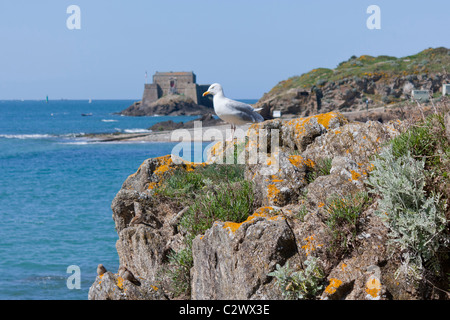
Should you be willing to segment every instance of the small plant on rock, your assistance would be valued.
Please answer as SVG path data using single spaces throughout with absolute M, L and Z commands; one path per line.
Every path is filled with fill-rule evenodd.
M 177 296 L 181 294 L 190 294 L 190 270 L 193 266 L 192 245 L 192 240 L 189 240 L 186 247 L 177 252 L 173 251 L 168 255 L 168 267 L 164 271 L 168 276 L 171 281 L 173 288 L 173 293 Z
M 424 169 L 425 162 L 421 160 L 416 160 L 408 153 L 397 158 L 392 148 L 388 147 L 373 161 L 374 168 L 367 183 L 373 187 L 372 193 L 382 196 L 378 203 L 378 213 L 390 231 L 391 243 L 399 247 L 404 262 L 401 269 L 417 278 L 421 278 L 426 262 L 437 272 L 439 268 L 438 257 L 439 252 L 450 245 L 450 239 L 446 229 L 447 221 L 444 212 L 445 205 L 441 203 L 438 195 L 433 194 L 427 195 L 424 189 L 426 179 Z
M 324 274 L 318 264 L 318 259 L 314 257 L 309 256 L 305 263 L 306 267 L 304 270 L 294 271 L 291 269 L 288 262 L 282 267 L 278 263 L 276 266 L 276 270 L 268 274 L 270 276 L 275 277 L 276 281 L 282 292 L 283 297 L 288 300 L 293 300 L 300 299 L 302 300 L 315 298 L 323 288 L 322 282 L 323 284 Z
M 360 215 L 363 211 L 368 201 L 368 196 L 366 192 L 359 192 L 353 195 L 347 195 L 343 197 L 334 196 L 327 200 L 327 209 L 328 215 L 326 223 L 332 233 L 335 245 L 345 250 L 351 245 L 352 245 L 356 237 L 358 220 Z
M 329 175 L 332 167 L 332 159 L 330 158 L 324 158 L 320 159 L 316 162 L 315 167 L 311 168 L 311 170 L 307 172 L 306 178 L 308 183 L 310 183 L 314 181 L 317 177 Z

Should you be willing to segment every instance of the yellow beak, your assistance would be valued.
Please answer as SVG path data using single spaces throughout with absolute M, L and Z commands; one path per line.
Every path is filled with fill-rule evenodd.
M 203 96 L 205 96 L 211 93 L 208 91 L 207 91 L 203 93 Z

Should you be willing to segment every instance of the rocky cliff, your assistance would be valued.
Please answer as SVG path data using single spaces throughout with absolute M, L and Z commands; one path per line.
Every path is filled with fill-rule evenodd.
M 233 143 L 218 143 L 210 149 L 208 161 L 204 163 L 191 163 L 167 156 L 145 160 L 135 173 L 128 177 L 112 203 L 113 217 L 119 237 L 116 245 L 121 267 L 116 273 L 109 271 L 97 277 L 89 292 L 90 299 L 448 299 L 448 258 L 439 258 L 447 265 L 437 274 L 424 267 L 422 280 L 413 277 L 409 271 L 402 272 L 408 248 L 400 249 L 392 243 L 392 231 L 380 212 L 379 200 L 387 198 L 379 193 L 373 193 L 367 182 L 374 169 L 373 159 L 388 142 L 403 137 L 409 129 L 407 123 L 396 121 L 382 124 L 378 122 L 351 122 L 339 113 L 332 112 L 291 120 L 272 120 L 252 125 L 246 135 L 259 138 Z M 442 143 L 433 153 L 441 151 L 443 168 L 448 168 L 448 140 L 438 140 Z M 220 164 L 227 155 L 237 160 L 243 152 L 247 164 Z M 442 242 L 448 252 L 448 228 L 437 232 Z M 248 162 L 248 155 L 253 147 L 259 150 L 257 163 Z M 440 184 L 450 185 L 448 181 L 441 175 Z M 268 133 L 266 146 L 262 133 Z
M 353 56 L 347 61 L 342 62 L 335 69 L 319 68 L 302 75 L 292 77 L 279 83 L 259 100 L 255 107 L 262 108 L 261 114 L 270 118 L 274 110 L 279 110 L 284 114 L 306 116 L 333 111 L 345 112 L 367 109 L 366 101 L 369 100 L 369 108 L 374 108 L 387 106 L 410 99 L 412 90 L 429 90 L 432 96 L 442 95 L 442 84 L 450 82 L 450 78 L 448 72 L 450 68 L 450 49 L 444 48 L 430 48 L 415 55 L 399 58 L 387 56 L 374 57 L 365 55 L 359 57 Z

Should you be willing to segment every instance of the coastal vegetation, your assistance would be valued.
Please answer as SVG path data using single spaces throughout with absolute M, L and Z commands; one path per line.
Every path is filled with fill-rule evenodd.
M 217 220 L 234 222 L 239 223 L 245 220 L 255 208 L 251 182 L 244 180 L 244 166 L 239 164 L 225 165 L 211 164 L 213 165 L 201 166 L 195 170 L 177 170 L 161 184 L 159 188 L 154 190 L 159 197 L 169 198 L 173 201 L 180 201 L 182 205 L 189 207 L 180 222 L 180 227 L 186 234 L 184 238 L 184 247 L 177 252 L 173 251 L 169 254 L 169 265 L 166 271 L 172 281 L 173 290 L 176 295 L 189 294 L 190 286 L 190 270 L 193 266 L 192 249 L 192 241 L 197 235 L 202 234 Z
M 328 216 L 326 220 L 326 223 L 332 234 L 333 241 L 330 250 L 335 252 L 340 251 L 344 252 L 355 246 L 356 237 L 359 225 L 359 219 L 362 213 L 369 202 L 369 198 L 367 192 L 357 192 L 359 193 L 340 196 L 334 195 L 327 200 L 327 209 Z
M 346 61 L 339 63 L 337 67 L 333 69 L 323 68 L 317 68 L 310 71 L 299 76 L 294 76 L 277 84 L 269 93 L 273 94 L 293 88 L 309 88 L 314 86 L 321 87 L 326 83 L 330 82 L 334 82 L 338 84 L 340 80 L 347 78 L 367 78 L 372 77 L 388 79 L 404 76 L 449 71 L 450 67 L 450 55 L 447 48 L 430 48 L 413 55 L 398 58 L 390 56 L 383 55 L 375 57 L 369 55 L 353 56 Z
M 414 124 L 406 131 L 389 142 L 372 162 L 374 166 L 367 182 L 372 188 L 371 193 L 378 197 L 378 208 L 377 213 L 389 229 L 390 244 L 400 252 L 403 262 L 397 272 L 403 272 L 418 281 L 431 281 L 427 278 L 439 276 L 443 280 L 449 261 L 450 237 L 449 227 L 450 181 L 448 172 L 450 171 L 450 142 L 445 132 L 444 116 L 448 113 L 448 108 L 439 113 L 433 114 Z
M 262 108 L 261 114 L 270 118 L 275 110 L 284 115 L 293 115 L 305 117 L 314 114 L 336 111 L 346 113 L 350 120 L 366 121 L 368 119 L 384 122 L 396 119 L 405 120 L 405 108 L 412 107 L 417 107 L 413 97 L 413 90 L 427 91 L 429 97 L 437 101 L 443 99 L 443 85 L 450 82 L 449 74 L 450 66 L 450 49 L 443 47 L 426 49 L 416 54 L 399 58 L 385 55 L 375 56 L 364 55 L 351 57 L 347 60 L 340 63 L 334 68 L 317 68 L 303 74 L 293 76 L 278 83 L 258 101 L 255 107 Z
M 267 275 L 271 276 L 275 278 L 278 286 L 282 292 L 282 296 L 287 300 L 299 300 L 313 299 L 323 290 L 324 280 L 324 274 L 316 258 L 312 257 L 308 257 L 308 259 L 304 262 L 306 267 L 303 269 L 296 271 L 289 266 L 288 262 L 284 266 L 276 265 L 276 270 Z

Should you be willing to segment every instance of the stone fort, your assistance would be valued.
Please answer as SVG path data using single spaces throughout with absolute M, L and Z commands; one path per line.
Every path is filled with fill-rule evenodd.
M 203 92 L 207 91 L 210 85 L 200 85 L 196 83 L 196 75 L 192 72 L 156 72 L 153 76 L 153 83 L 149 84 L 145 84 L 144 95 L 143 93 L 142 104 L 144 106 L 148 105 L 166 95 L 175 94 L 183 95 L 192 99 L 197 104 L 209 107 L 212 107 L 212 101 L 207 97 L 202 96 Z

